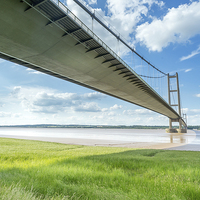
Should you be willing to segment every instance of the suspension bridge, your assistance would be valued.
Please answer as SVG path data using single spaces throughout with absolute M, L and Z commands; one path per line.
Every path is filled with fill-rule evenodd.
M 130 47 L 122 38 L 117 35 L 83 5 L 78 0 L 73 0 L 104 28 L 108 31 L 145 63 L 163 76 L 168 78 L 168 90 L 169 100 L 168 102 L 155 91 L 143 78 L 154 78 L 148 75 L 138 75 L 135 70 L 127 64 L 107 45 L 91 30 L 66 7 L 63 3 L 58 0 L 8 0 L 0 2 L 1 11 L 0 14 L 0 58 L 5 59 L 24 66 L 74 83 L 112 96 L 140 106 L 161 114 L 169 118 L 169 132 L 173 132 L 172 126 L 172 122 L 179 122 L 179 132 L 184 132 L 187 125 L 181 115 L 180 100 L 180 94 L 178 80 L 178 74 L 171 76 L 161 71 L 136 52 L 134 48 Z M 174 78 L 178 81 L 176 89 L 170 89 L 170 80 Z M 171 97 L 171 93 L 177 93 L 178 104 L 172 104 Z M 178 112 L 172 107 L 177 106 Z

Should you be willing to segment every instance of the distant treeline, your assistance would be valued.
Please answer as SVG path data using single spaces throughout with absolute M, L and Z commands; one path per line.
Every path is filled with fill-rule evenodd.
M 48 124 L 39 124 L 35 125 L 18 125 L 4 126 L 0 126 L 1 127 L 10 127 L 27 128 L 95 128 L 112 129 L 163 129 L 170 128 L 167 126 L 150 126 L 134 125 L 130 126 L 120 125 L 116 126 L 108 125 L 66 125 Z M 195 129 L 200 130 L 200 126 L 188 126 L 188 129 Z M 179 128 L 177 127 L 172 127 L 175 128 Z
M 200 126 L 188 126 L 188 129 L 195 129 L 200 130 Z
M 136 125 L 130 126 L 120 125 L 116 126 L 110 125 L 65 125 L 49 124 L 39 124 L 35 125 L 18 125 L 4 126 L 0 126 L 1 127 L 12 127 L 29 128 L 98 128 L 115 129 L 113 128 L 122 129 L 165 129 L 169 127 L 165 126 L 146 126 Z

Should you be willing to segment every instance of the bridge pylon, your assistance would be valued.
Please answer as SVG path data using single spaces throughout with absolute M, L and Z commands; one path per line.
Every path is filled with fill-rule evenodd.
M 169 129 L 166 129 L 166 132 L 171 133 L 185 133 L 187 132 L 187 128 L 186 126 L 184 127 L 182 123 L 183 120 L 181 116 L 181 108 L 180 93 L 179 84 L 178 73 L 174 74 L 176 75 L 171 75 L 171 77 L 168 73 L 168 97 L 169 105 L 172 107 L 177 107 L 178 105 L 178 111 L 180 118 L 178 119 L 173 119 L 169 118 Z M 176 80 L 176 87 L 175 89 L 171 89 L 171 82 L 170 82 L 174 77 Z M 171 99 L 173 95 L 173 93 L 176 93 L 177 97 L 177 103 L 173 104 Z M 173 122 L 177 122 L 179 123 L 179 127 L 178 129 L 174 128 L 173 128 L 172 124 Z

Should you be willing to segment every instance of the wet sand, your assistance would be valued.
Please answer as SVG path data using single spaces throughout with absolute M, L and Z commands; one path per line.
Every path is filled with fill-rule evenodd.
M 184 145 L 172 147 L 165 148 L 168 150 L 175 150 L 190 151 L 200 151 L 200 131 L 193 131 L 196 135 L 195 139 L 191 141 L 191 142 Z
M 143 142 L 139 142 L 127 143 L 120 141 L 105 140 L 91 139 L 86 139 L 68 138 L 58 138 L 44 137 L 40 137 L 22 136 L 9 136 L 9 138 L 22 139 L 29 140 L 33 140 L 42 141 L 59 143 L 75 145 L 94 146 L 98 146 L 117 147 L 136 148 L 155 149 L 161 149 L 175 147 L 184 145 L 185 144 L 173 143 L 161 143 Z
M 141 142 L 131 142 L 115 140 L 109 139 L 110 140 L 94 139 L 75 138 L 47 137 L 42 137 L 24 136 L 8 135 L 10 136 L 0 135 L 0 137 L 13 138 L 19 139 L 36 140 L 40 141 L 53 142 L 67 144 L 79 145 L 94 146 L 98 146 L 119 147 L 133 148 L 154 149 L 158 149 L 179 150 L 187 150 L 200 151 L 200 142 L 196 142 L 195 144 L 196 138 L 196 133 L 193 131 L 189 130 L 187 134 L 177 134 L 179 133 L 167 135 L 165 136 L 168 137 L 169 141 L 167 142 Z M 154 134 L 157 132 L 155 131 L 149 130 L 144 130 L 146 133 L 149 132 L 149 134 Z M 200 138 L 200 136 L 197 137 Z

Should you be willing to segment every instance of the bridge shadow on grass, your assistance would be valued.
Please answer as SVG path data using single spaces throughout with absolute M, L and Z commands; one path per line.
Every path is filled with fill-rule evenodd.
M 198 169 L 200 162 L 196 157 L 195 152 L 178 152 L 162 150 L 143 150 L 129 150 L 122 152 L 100 155 L 82 156 L 71 159 L 64 158 L 60 160 L 56 160 L 52 163 L 46 163 L 33 167 L 15 168 L 5 169 L 0 171 L 0 176 L 1 184 L 10 185 L 12 184 L 19 185 L 27 190 L 32 190 L 36 196 L 47 196 L 51 197 L 59 195 L 67 196 L 72 199 L 198 199 L 200 195 L 200 190 L 198 185 L 200 184 L 200 176 Z

